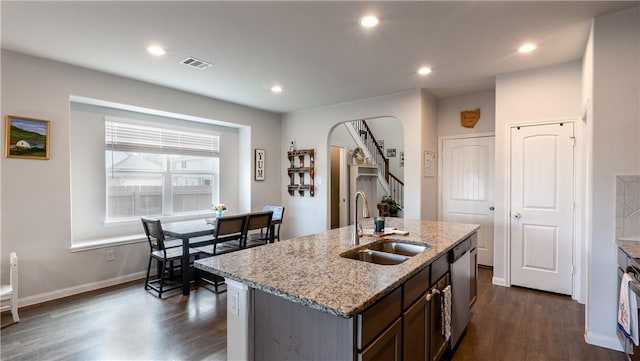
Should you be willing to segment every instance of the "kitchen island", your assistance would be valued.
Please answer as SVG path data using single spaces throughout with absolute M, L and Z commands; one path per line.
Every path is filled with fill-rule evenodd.
M 351 244 L 352 227 L 346 227 L 196 261 L 196 268 L 224 277 L 228 286 L 227 305 L 227 350 L 229 359 L 317 358 L 346 359 L 362 358 L 358 352 L 366 346 L 360 334 L 365 314 L 371 310 L 383 312 L 377 319 L 385 320 L 386 309 L 403 300 L 402 285 L 424 274 L 429 280 L 429 265 L 439 259 L 445 259 L 449 250 L 476 232 L 478 225 L 387 218 L 387 226 L 409 232 L 407 236 L 393 235 L 385 237 L 415 244 L 429 244 L 428 249 L 396 265 L 381 265 L 340 257 L 345 252 L 377 241 L 378 237 L 362 237 L 359 247 Z M 365 228 L 373 228 L 372 221 L 364 223 Z

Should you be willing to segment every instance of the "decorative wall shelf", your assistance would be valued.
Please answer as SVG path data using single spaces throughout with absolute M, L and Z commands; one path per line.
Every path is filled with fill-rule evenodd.
M 314 182 L 315 171 L 314 170 L 314 149 L 301 149 L 287 152 L 287 155 L 290 162 L 290 166 L 287 170 L 290 179 L 290 183 L 287 188 L 288 191 L 291 196 L 295 196 L 296 190 L 303 197 L 308 190 L 310 196 L 313 197 L 315 193 Z M 296 165 L 296 159 L 298 160 Z

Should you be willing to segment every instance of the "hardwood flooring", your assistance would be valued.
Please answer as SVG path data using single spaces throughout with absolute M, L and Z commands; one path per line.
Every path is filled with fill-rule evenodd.
M 472 310 L 472 318 L 463 337 L 453 355 L 447 355 L 447 359 L 454 361 L 512 360 L 525 361 L 559 360 L 600 361 L 612 360 L 623 361 L 627 358 L 623 353 L 587 344 L 584 339 L 584 321 L 585 307 L 567 296 L 543 292 L 517 287 L 507 288 L 491 284 L 492 273 L 491 269 L 479 268 L 478 299 Z
M 13 325 L 9 312 L 2 313 L 0 336 L 0 360 L 226 360 L 226 292 L 218 295 L 202 287 L 193 290 L 190 297 L 177 295 L 161 300 L 143 289 L 142 282 L 133 282 L 20 309 L 21 322 Z M 454 361 L 481 360 L 609 360 L 622 361 L 626 359 L 622 353 L 589 345 L 584 342 L 584 307 L 568 297 L 514 287 L 508 288 L 491 285 L 492 270 L 481 269 L 479 275 L 479 298 L 473 309 L 473 316 L 465 334 L 455 353 L 446 355 L 444 359 Z
M 7 325 L 12 322 L 10 313 L 2 313 L 2 319 L 0 360 L 11 360 L 226 360 L 226 292 L 217 295 L 203 287 L 192 290 L 190 297 L 184 297 L 179 293 L 162 300 L 144 289 L 142 280 L 20 309 L 20 323 Z

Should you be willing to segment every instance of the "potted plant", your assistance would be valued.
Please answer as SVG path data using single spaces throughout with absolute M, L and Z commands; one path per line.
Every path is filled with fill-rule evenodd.
M 382 197 L 381 203 L 386 203 L 388 206 L 390 216 L 394 217 L 398 217 L 398 213 L 401 209 L 401 208 L 397 202 L 389 195 L 386 195 Z
M 361 147 L 356 147 L 356 148 L 349 151 L 350 156 L 353 158 L 353 162 L 354 164 L 357 163 L 362 164 L 364 161 L 364 152 Z

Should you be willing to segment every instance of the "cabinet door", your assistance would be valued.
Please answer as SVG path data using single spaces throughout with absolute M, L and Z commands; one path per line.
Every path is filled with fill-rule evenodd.
M 429 317 L 430 309 L 429 304 L 425 299 L 426 292 L 403 314 L 403 361 L 428 361 L 430 356 L 428 339 L 429 329 Z
M 401 320 L 399 317 L 395 322 L 376 339 L 363 351 L 358 354 L 358 361 L 401 361 L 402 333 Z
M 429 359 L 433 361 L 439 360 L 447 349 L 448 343 L 444 336 L 442 313 L 442 308 L 444 303 L 442 292 L 438 293 L 432 292 L 432 297 L 428 305 L 430 312 L 429 332 L 430 350 L 430 354 Z M 447 286 L 449 274 L 445 274 L 434 286 L 432 290 L 436 288 L 442 290 Z

